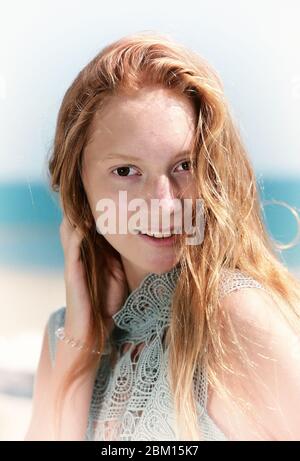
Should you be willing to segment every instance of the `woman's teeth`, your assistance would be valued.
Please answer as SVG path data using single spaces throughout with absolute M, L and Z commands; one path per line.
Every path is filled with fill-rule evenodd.
M 143 235 L 147 235 L 151 237 L 160 238 L 165 238 L 170 237 L 174 234 L 171 233 L 167 234 L 154 233 L 156 234 L 145 233 L 147 234 L 143 234 Z

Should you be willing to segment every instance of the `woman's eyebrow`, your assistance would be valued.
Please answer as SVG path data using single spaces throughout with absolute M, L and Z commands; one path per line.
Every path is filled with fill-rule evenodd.
M 120 153 L 108 153 L 107 155 L 103 156 L 101 160 L 103 161 L 119 158 L 126 160 L 135 161 L 144 161 L 144 159 L 139 157 L 134 156 Z M 175 160 L 180 157 L 187 155 L 189 155 L 190 151 L 189 150 L 185 150 L 180 152 L 172 159 Z

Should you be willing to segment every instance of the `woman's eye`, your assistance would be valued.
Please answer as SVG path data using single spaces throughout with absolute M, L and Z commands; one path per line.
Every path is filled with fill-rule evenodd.
M 119 173 L 117 174 L 115 175 L 121 177 L 128 176 L 132 176 L 132 174 L 128 174 L 131 168 L 132 170 L 133 168 L 134 167 L 126 166 L 121 166 L 123 167 L 119 167 L 114 170 L 113 171 L 113 172 L 116 171 Z
M 183 161 L 185 162 L 181 162 L 179 166 L 183 166 L 183 170 L 180 171 L 189 171 L 191 166 L 191 162 L 189 161 Z
M 135 171 L 133 170 L 137 171 L 134 167 L 130 166 L 122 166 L 117 168 L 116 168 L 112 171 L 113 173 L 114 174 L 119 177 L 123 177 L 134 176 L 134 172 L 133 174 L 130 174 L 130 170 Z M 184 161 L 179 164 L 177 168 L 180 167 L 184 168 L 180 171 L 189 171 L 191 168 L 191 162 L 189 161 Z

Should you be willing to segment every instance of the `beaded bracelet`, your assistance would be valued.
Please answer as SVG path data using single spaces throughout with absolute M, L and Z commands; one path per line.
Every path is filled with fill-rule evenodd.
M 79 349 L 79 350 L 84 349 L 88 350 L 92 353 L 100 355 L 101 351 L 93 349 L 92 350 L 88 349 L 86 345 L 78 340 L 66 335 L 64 327 L 60 327 L 55 330 L 55 333 L 56 337 L 66 343 L 71 345 L 71 347 Z M 106 344 L 106 346 L 102 354 L 106 354 L 110 353 L 110 348 L 108 344 Z

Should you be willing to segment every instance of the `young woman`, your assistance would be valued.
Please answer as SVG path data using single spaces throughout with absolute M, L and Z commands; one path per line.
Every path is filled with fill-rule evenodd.
M 53 149 L 49 163 L 52 188 L 59 193 L 64 215 L 60 230 L 65 259 L 66 305 L 53 312 L 45 329 L 42 349 L 35 381 L 32 418 L 25 440 L 300 440 L 300 283 L 277 258 L 276 250 L 264 227 L 254 173 L 237 128 L 231 116 L 220 79 L 202 58 L 165 36 L 153 33 L 142 33 L 123 38 L 105 47 L 79 74 L 66 92 L 59 112 Z M 175 217 L 174 199 L 201 198 L 203 205 L 201 225 L 205 222 L 202 241 L 188 245 L 186 229 L 168 238 L 162 225 L 150 228 L 150 219 L 134 232 L 102 232 L 98 220 L 101 200 L 106 199 L 115 206 L 108 212 L 107 218 L 119 217 L 126 207 L 124 196 L 120 201 L 120 191 L 126 192 L 127 203 L 139 199 L 150 205 L 153 199 L 164 199 L 165 210 Z M 176 232 L 173 220 L 167 232 Z M 126 215 L 129 221 L 134 212 L 131 207 Z M 74 348 L 68 342 L 69 337 L 77 341 Z M 151 219 L 152 210 L 149 205 L 146 217 Z M 162 233 L 155 236 L 141 235 L 150 232 Z M 197 217 L 193 201 L 193 223 Z

